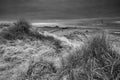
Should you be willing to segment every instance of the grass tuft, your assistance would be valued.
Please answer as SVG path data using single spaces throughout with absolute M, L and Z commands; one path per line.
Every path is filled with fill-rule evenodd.
M 74 52 L 67 57 L 67 63 L 63 63 L 66 65 L 65 66 L 61 72 L 61 74 L 62 76 L 67 75 L 65 76 L 69 75 L 69 80 L 80 80 L 78 79 L 83 80 L 83 79 L 88 80 L 95 80 L 93 79 L 102 80 L 117 80 L 118 76 L 119 78 L 120 70 L 120 56 L 117 51 L 115 51 L 107 38 L 107 34 L 103 33 L 104 34 L 100 34 L 95 36 L 90 40 L 86 44 L 81 50 L 78 50 Z M 81 76 L 79 75 L 83 75 L 85 76 L 84 78 Z
M 98 35 L 94 37 L 89 41 L 88 45 L 85 50 L 84 53 L 83 57 L 85 64 L 86 62 L 85 68 L 86 72 L 87 72 L 90 79 L 94 79 L 94 75 L 97 75 L 97 78 L 99 75 L 98 74 L 102 75 L 100 76 L 102 77 L 99 77 L 101 80 L 107 79 L 105 80 L 114 80 L 118 77 L 113 77 L 115 76 L 113 70 L 115 66 L 115 64 L 114 64 L 120 57 L 120 56 L 117 51 L 114 51 L 116 50 L 112 48 L 112 44 L 110 44 L 109 40 L 107 38 L 107 34 L 103 33 L 103 34 Z M 119 70 L 116 71 L 119 72 Z M 119 74 L 118 72 L 117 74 Z

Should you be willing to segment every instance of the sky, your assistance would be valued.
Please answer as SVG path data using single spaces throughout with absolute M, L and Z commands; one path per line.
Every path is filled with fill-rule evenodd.
M 120 0 L 0 0 L 0 20 L 9 20 L 21 18 L 29 19 L 34 20 L 51 19 L 74 19 L 89 18 L 106 17 L 120 17 Z

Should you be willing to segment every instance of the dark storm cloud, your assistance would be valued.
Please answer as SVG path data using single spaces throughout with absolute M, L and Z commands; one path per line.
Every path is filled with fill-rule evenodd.
M 120 1 L 118 0 L 0 0 L 0 18 L 3 19 L 15 18 L 20 17 L 24 17 L 30 19 L 68 19 L 73 18 L 96 17 L 105 17 L 120 16 Z

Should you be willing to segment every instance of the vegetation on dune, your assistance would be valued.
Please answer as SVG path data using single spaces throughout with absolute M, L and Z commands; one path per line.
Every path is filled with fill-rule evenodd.
M 0 38 L 1 42 L 5 42 L 7 40 L 17 40 L 18 39 L 23 40 L 27 39 L 34 40 L 38 40 L 45 41 L 43 42 L 49 41 L 54 45 L 57 52 L 61 51 L 58 49 L 62 48 L 61 43 L 61 41 L 60 40 L 55 38 L 55 37 L 50 35 L 46 35 L 42 33 L 40 33 L 34 30 L 32 30 L 32 27 L 29 23 L 29 22 L 24 19 L 21 19 L 19 20 L 18 21 L 14 23 L 14 25 L 4 29 L 0 32 Z
M 30 22 L 25 21 L 27 20 L 21 19 L 19 20 L 15 23 L 14 24 L 13 26 L 8 27 L 8 28 L 3 30 L 0 35 L 4 38 L 8 40 L 22 39 L 26 36 L 25 35 L 29 34 L 31 26 L 29 23 Z
M 102 33 L 104 34 L 95 37 L 91 40 L 87 49 L 84 55 L 85 57 L 85 63 L 90 65 L 89 67 L 88 65 L 88 68 L 91 73 L 89 73 L 89 77 L 92 79 L 93 79 L 97 77 L 102 80 L 113 80 L 117 79 L 117 75 L 119 74 L 119 68 L 118 70 L 117 68 L 115 73 L 114 71 L 116 64 L 113 64 L 117 62 L 119 63 L 117 64 L 120 64 L 120 62 L 119 62 L 118 62 L 120 57 L 119 53 L 116 51 L 115 51 L 107 38 L 106 34 Z M 118 67 L 120 66 L 118 65 L 117 65 Z M 90 68 L 91 65 L 91 69 Z
M 88 40 L 88 44 L 80 50 L 77 51 L 71 55 L 68 56 L 67 60 L 68 62 L 64 65 L 66 66 L 64 70 L 63 68 L 63 73 L 67 73 L 62 75 L 62 76 L 67 75 L 68 75 L 69 79 L 67 80 L 119 80 L 120 70 L 120 54 L 112 48 L 112 46 L 109 42 L 109 41 L 106 36 L 106 34 L 100 34 L 102 35 L 98 35 L 94 37 L 89 41 Z
M 66 36 L 68 39 L 64 37 L 59 37 L 53 34 L 47 33 L 43 33 L 35 31 L 31 29 L 32 26 L 26 21 L 23 19 L 21 19 L 14 24 L 14 26 L 9 27 L 2 31 L 0 35 L 0 39 L 1 43 L 5 41 L 6 40 L 10 41 L 8 45 L 7 43 L 2 45 L 0 45 L 0 75 L 1 73 L 0 79 L 3 80 L 119 80 L 120 78 L 120 54 L 118 53 L 110 42 L 106 33 L 101 34 L 88 38 L 86 35 L 79 32 L 75 32 L 70 35 Z M 81 40 L 77 40 L 80 42 L 84 41 L 84 45 L 81 47 L 82 46 L 76 47 L 70 46 L 73 44 L 69 42 L 69 38 L 71 40 L 76 38 L 81 39 L 78 35 L 82 35 L 86 41 Z M 61 56 L 57 56 L 57 58 L 52 56 L 45 56 L 49 53 L 58 53 L 54 55 L 56 55 L 61 52 Z M 56 63 L 61 65 L 59 67 L 56 66 Z M 68 47 L 69 45 L 69 49 L 65 48 L 67 44 Z M 42 54 L 46 54 L 46 55 L 42 55 Z M 59 60 L 55 62 L 55 60 Z M 7 78 L 4 77 L 7 76 Z M 68 56 L 63 56 L 66 55 Z

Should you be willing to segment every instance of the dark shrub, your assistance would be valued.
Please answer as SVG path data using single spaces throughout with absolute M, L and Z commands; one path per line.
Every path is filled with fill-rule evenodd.
M 18 33 L 29 33 L 30 30 L 29 30 L 31 27 L 29 23 L 24 19 L 21 19 L 16 22 L 14 27 L 9 29 L 10 31 L 14 31 Z
M 25 36 L 29 34 L 30 30 L 31 27 L 29 23 L 23 19 L 18 20 L 16 23 L 15 22 L 13 26 L 9 27 L 8 28 L 8 29 L 1 32 L 0 35 L 4 38 L 10 40 L 21 39 L 25 38 Z

